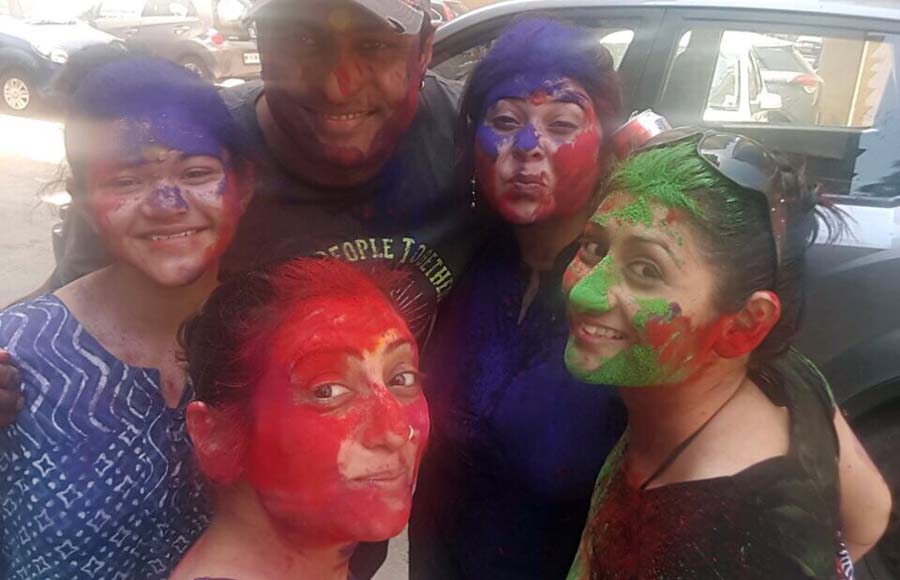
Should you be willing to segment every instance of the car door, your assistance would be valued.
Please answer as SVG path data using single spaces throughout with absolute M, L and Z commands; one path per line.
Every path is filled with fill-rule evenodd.
M 147 0 L 142 10 L 140 21 L 139 32 L 131 38 L 134 45 L 138 45 L 143 49 L 161 57 L 176 61 L 186 52 L 186 43 L 204 33 L 204 27 L 191 0 Z
M 650 7 L 614 7 L 592 6 L 534 10 L 537 15 L 548 15 L 569 23 L 595 29 L 598 42 L 610 50 L 624 86 L 625 107 L 629 111 L 640 110 L 647 104 L 638 98 L 641 83 L 648 65 L 648 57 L 665 9 Z M 450 79 L 465 80 L 474 66 L 486 53 L 493 41 L 512 20 L 526 14 L 530 10 L 514 9 L 505 10 L 503 6 L 498 6 L 499 10 L 480 12 L 484 16 L 479 20 L 474 18 L 479 12 L 472 13 L 448 23 L 437 31 L 432 68 L 439 74 Z
M 144 0 L 104 0 L 94 6 L 88 14 L 88 19 L 91 25 L 103 31 L 128 41 L 138 34 L 141 23 L 141 16 L 144 5 Z

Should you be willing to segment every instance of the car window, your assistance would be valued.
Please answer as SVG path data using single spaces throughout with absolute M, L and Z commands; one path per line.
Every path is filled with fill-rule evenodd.
M 239 0 L 219 0 L 216 4 L 216 15 L 220 22 L 225 23 L 240 23 L 247 14 L 250 6 L 247 2 Z
M 762 46 L 754 47 L 751 52 L 757 57 L 762 67 L 769 70 L 788 71 L 802 73 L 808 71 L 803 57 L 798 51 L 793 44 L 789 45 L 773 46 Z
M 196 15 L 196 10 L 192 3 L 188 0 L 151 0 L 145 4 L 142 16 L 173 17 L 185 17 Z
M 447 79 L 462 80 L 466 79 L 474 67 L 487 53 L 494 41 L 490 41 L 463 51 L 447 59 L 433 67 L 436 72 Z M 617 27 L 601 27 L 596 29 L 596 37 L 598 42 L 609 50 L 613 58 L 617 70 L 634 38 L 634 31 L 630 29 Z M 498 29 L 497 34 L 502 31 Z
M 810 182 L 824 194 L 858 198 L 851 203 L 877 204 L 900 199 L 900 150 L 895 146 L 900 140 L 900 92 L 896 80 L 900 36 L 875 32 L 833 30 L 820 36 L 781 34 L 762 34 L 715 23 L 699 23 L 683 34 L 672 55 L 662 93 L 655 108 L 678 124 L 700 123 L 711 126 L 722 126 L 753 136 L 778 149 L 796 156 L 806 169 Z
M 740 75 L 738 59 L 733 55 L 725 55 L 719 54 L 707 104 L 709 108 L 733 111 L 738 109 L 740 97 Z
M 678 100 L 700 98 L 698 91 L 705 92 L 706 106 L 703 117 L 705 121 L 778 124 L 804 126 L 870 128 L 883 107 L 893 108 L 891 84 L 895 69 L 893 41 L 882 35 L 804 37 L 801 52 L 799 36 L 763 34 L 739 30 L 718 30 L 714 44 L 710 44 L 710 29 L 696 29 L 692 37 L 684 35 L 672 63 L 665 92 L 669 107 L 680 110 Z M 712 50 L 714 45 L 718 51 L 712 75 L 704 74 L 704 66 L 710 67 L 711 60 L 702 56 Z M 697 58 L 691 58 L 692 46 L 700 43 Z M 724 110 L 734 113 L 724 117 L 716 113 Z M 705 81 L 708 88 L 702 91 L 698 84 Z
M 144 3 L 140 0 L 104 0 L 100 7 L 98 14 L 99 18 L 136 18 L 140 16 Z

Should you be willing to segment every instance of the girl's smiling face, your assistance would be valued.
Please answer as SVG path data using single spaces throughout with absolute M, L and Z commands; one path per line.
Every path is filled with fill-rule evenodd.
M 587 382 L 620 386 L 645 386 L 680 383 L 690 378 L 714 359 L 716 345 L 729 318 L 718 311 L 715 300 L 718 272 L 703 253 L 698 233 L 687 210 L 669 208 L 646 197 L 637 198 L 625 192 L 610 194 L 587 224 L 580 249 L 564 274 L 564 288 L 569 301 L 570 338 L 566 353 L 566 365 L 574 375 Z
M 535 86 L 515 80 L 500 85 L 487 97 L 488 106 L 476 135 L 476 174 L 480 190 L 494 209 L 506 220 L 515 224 L 528 224 L 559 216 L 571 216 L 585 207 L 598 176 L 602 131 L 591 100 L 581 85 L 567 78 L 543 79 Z
M 176 144 L 167 145 L 155 136 L 161 132 L 153 125 L 164 121 L 149 119 L 139 121 L 123 119 L 69 125 L 67 139 L 69 143 L 79 141 L 84 153 L 81 157 L 84 173 L 80 206 L 115 259 L 130 265 L 160 285 L 181 286 L 191 284 L 214 266 L 232 238 L 247 200 L 246 188 L 224 149 L 209 136 L 197 135 L 198 129 L 192 128 L 191 148 Z

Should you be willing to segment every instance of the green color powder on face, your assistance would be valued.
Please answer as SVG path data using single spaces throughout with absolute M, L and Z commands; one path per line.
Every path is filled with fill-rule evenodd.
M 642 225 L 647 228 L 653 227 L 653 210 L 646 196 L 642 196 L 635 198 L 632 202 L 625 206 L 611 211 L 597 214 L 591 218 L 592 222 L 601 227 L 605 227 L 612 220 L 627 223 L 631 225 Z
M 696 153 L 696 144 L 684 143 L 677 145 L 640 152 L 621 165 L 613 174 L 607 188 L 607 192 L 620 192 L 631 197 L 627 205 L 596 214 L 591 221 L 602 227 L 612 220 L 617 220 L 634 226 L 639 225 L 649 229 L 658 226 L 666 228 L 670 225 L 667 219 L 662 223 L 653 223 L 653 204 L 658 204 L 671 209 L 684 210 L 690 218 L 700 221 L 705 219 L 700 205 L 691 194 L 699 190 L 720 189 L 728 190 L 733 189 L 727 180 L 711 169 Z
M 634 302 L 638 305 L 639 309 L 634 318 L 634 326 L 641 329 L 645 328 L 650 319 L 660 319 L 666 322 L 671 322 L 674 312 L 670 303 L 664 299 L 644 299 L 636 298 Z
M 584 368 L 581 355 L 574 338 L 570 337 L 565 354 L 565 360 L 567 368 L 571 374 L 580 380 L 592 384 L 612 385 L 619 387 L 638 387 L 656 384 L 663 373 L 655 351 L 652 347 L 644 345 L 635 345 L 628 348 L 607 359 L 600 361 L 599 366 L 593 369 Z
M 594 311 L 602 313 L 610 310 L 608 294 L 609 288 L 618 283 L 619 277 L 613 270 L 612 256 L 608 253 L 590 273 L 577 283 L 572 289 L 569 295 L 569 303 L 578 310 Z

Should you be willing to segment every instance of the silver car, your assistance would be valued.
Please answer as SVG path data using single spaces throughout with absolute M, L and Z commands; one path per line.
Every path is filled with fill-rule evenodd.
M 178 63 L 210 81 L 220 81 L 232 78 L 246 79 L 258 76 L 261 69 L 254 28 L 244 18 L 250 6 L 249 0 L 103 0 L 92 6 L 83 16 L 92 26 L 123 39 L 128 46 Z
M 832 383 L 836 397 L 895 492 L 900 497 L 900 360 L 900 310 L 896 306 L 900 271 L 900 2 L 881 0 L 596 0 L 512 0 L 481 8 L 454 19 L 438 29 L 434 51 L 435 69 L 445 76 L 464 80 L 507 23 L 528 13 L 549 15 L 596 30 L 596 42 L 609 48 L 624 84 L 625 103 L 630 110 L 652 109 L 667 116 L 674 125 L 700 125 L 749 135 L 802 163 L 811 182 L 824 195 L 852 215 L 852 232 L 835 245 L 816 245 L 809 251 L 810 288 L 806 317 L 797 346 L 817 362 Z M 887 535 L 861 566 L 870 577 L 900 579 L 900 525 L 895 501 L 895 513 Z

